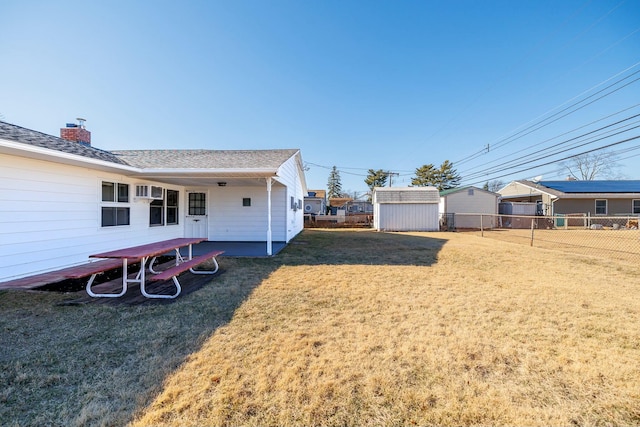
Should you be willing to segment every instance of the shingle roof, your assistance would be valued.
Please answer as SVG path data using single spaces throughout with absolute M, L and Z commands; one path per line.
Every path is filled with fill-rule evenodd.
M 3 139 L 66 153 L 73 154 L 93 159 L 101 160 L 118 164 L 126 164 L 120 159 L 109 152 L 75 142 L 65 140 L 61 138 L 0 121 L 0 139 Z
M 39 147 L 122 165 L 127 165 L 144 169 L 271 169 L 275 170 L 300 150 L 294 149 L 250 150 L 123 150 L 110 152 L 11 124 L 0 121 L 0 139 L 8 140 Z
M 577 180 L 573 181 L 567 180 L 562 181 L 540 181 L 539 184 L 548 188 L 565 193 L 640 193 L 640 180 L 599 180 L 585 181 Z
M 157 169 L 261 169 L 276 169 L 300 150 L 294 149 L 275 149 L 271 150 L 124 150 L 111 152 L 123 161 L 132 166 L 144 169 L 152 168 Z

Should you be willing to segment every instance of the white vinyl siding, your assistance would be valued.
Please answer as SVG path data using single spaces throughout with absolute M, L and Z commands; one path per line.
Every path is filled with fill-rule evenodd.
M 121 175 L 101 173 L 89 169 L 0 154 L 0 265 L 0 281 L 8 280 L 86 262 L 90 254 L 165 239 L 182 236 L 182 229 L 178 227 L 162 227 L 150 229 L 148 224 L 149 203 L 130 203 L 130 226 L 101 227 L 102 181 L 130 184 L 130 192 L 135 182 Z
M 304 229 L 304 207 L 301 202 L 306 194 L 306 188 L 303 188 L 302 183 L 301 172 L 298 163 L 298 156 L 292 156 L 279 168 L 277 181 L 286 186 L 288 199 L 288 209 L 284 212 L 285 216 L 284 218 L 286 229 L 286 237 L 285 241 L 288 242 Z M 292 197 L 297 207 L 295 210 L 291 208 L 289 201 Z M 273 241 L 277 240 L 274 236 Z
M 208 219 L 209 239 L 216 241 L 266 241 L 267 233 L 267 191 L 266 186 L 239 187 L 231 186 L 211 188 L 208 209 Z M 272 187 L 272 241 L 285 241 L 285 226 L 284 222 L 285 208 L 285 188 L 276 183 Z M 243 201 L 246 197 L 251 199 L 251 206 L 243 206 Z

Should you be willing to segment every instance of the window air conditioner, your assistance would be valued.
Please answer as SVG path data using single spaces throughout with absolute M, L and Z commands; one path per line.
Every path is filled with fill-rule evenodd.
M 136 185 L 136 190 L 135 197 L 140 199 L 163 200 L 163 188 L 158 186 L 146 185 Z

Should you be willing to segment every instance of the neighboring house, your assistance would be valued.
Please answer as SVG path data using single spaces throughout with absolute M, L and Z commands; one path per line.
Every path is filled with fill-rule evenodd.
M 304 204 L 304 213 L 310 215 L 322 215 L 326 214 L 326 194 L 324 190 L 309 190 L 308 195 L 304 197 L 303 206 Z
M 340 211 L 345 211 L 347 203 L 352 201 L 353 199 L 349 197 L 331 197 L 327 200 L 329 200 L 330 214 L 335 215 Z
M 578 214 L 609 216 L 622 215 L 640 215 L 640 181 L 636 180 L 586 181 L 574 180 L 533 182 L 525 180 L 511 182 L 499 191 L 503 202 L 518 202 L 537 203 L 537 215 Z
M 374 228 L 379 231 L 439 231 L 439 193 L 436 187 L 375 187 L 373 194 L 374 220 Z
M 447 229 L 478 229 L 482 227 L 489 228 L 496 226 L 495 216 L 498 212 L 498 206 L 499 194 L 471 186 L 463 187 L 446 190 L 440 192 L 439 212 L 442 218 L 447 220 Z M 488 214 L 484 218 L 477 214 Z
M 347 214 L 373 214 L 373 204 L 368 201 L 357 200 L 353 200 L 348 202 L 344 205 L 346 210 Z
M 90 146 L 90 133 L 81 125 L 68 125 L 60 131 L 63 139 L 0 121 L 0 253 L 0 282 L 87 262 L 90 254 L 177 237 L 205 237 L 211 241 L 240 241 L 265 242 L 266 255 L 271 255 L 273 242 L 288 242 L 303 229 L 302 201 L 306 187 L 300 151 L 296 149 L 270 150 L 140 150 L 107 152 Z

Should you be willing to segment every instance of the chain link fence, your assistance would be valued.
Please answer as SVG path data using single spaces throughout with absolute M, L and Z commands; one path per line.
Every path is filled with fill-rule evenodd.
M 441 230 L 475 233 L 483 237 L 509 242 L 579 254 L 632 262 L 640 262 L 640 231 L 638 227 L 639 216 L 591 216 L 587 214 L 575 214 L 547 216 L 501 215 L 477 214 L 449 214 L 441 218 Z

